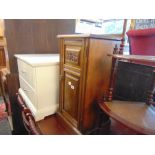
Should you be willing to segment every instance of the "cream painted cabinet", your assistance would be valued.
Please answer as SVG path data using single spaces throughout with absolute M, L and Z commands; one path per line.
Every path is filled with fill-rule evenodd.
M 19 76 L 20 87 L 19 92 L 32 112 L 34 116 L 36 121 L 40 120 L 49 115 L 53 114 L 57 111 L 58 107 L 59 87 L 59 55 L 57 54 L 21 54 L 19 55 L 14 55 L 17 59 Z

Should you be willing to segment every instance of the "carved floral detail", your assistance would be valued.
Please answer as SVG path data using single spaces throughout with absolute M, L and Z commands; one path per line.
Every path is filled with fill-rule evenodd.
M 71 62 L 77 64 L 79 63 L 79 52 L 70 51 L 66 51 L 66 60 L 67 62 Z

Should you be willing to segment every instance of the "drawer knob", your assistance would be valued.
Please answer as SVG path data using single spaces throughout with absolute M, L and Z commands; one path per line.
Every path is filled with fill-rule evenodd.
M 72 85 L 71 84 L 71 89 L 75 90 L 74 89 L 74 86 Z
M 26 92 L 28 92 L 30 91 L 26 89 L 22 89 Z

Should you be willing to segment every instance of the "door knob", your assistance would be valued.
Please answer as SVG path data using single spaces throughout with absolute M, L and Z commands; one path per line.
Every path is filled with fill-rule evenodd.
M 74 89 L 75 88 L 72 84 L 71 87 L 71 89 Z

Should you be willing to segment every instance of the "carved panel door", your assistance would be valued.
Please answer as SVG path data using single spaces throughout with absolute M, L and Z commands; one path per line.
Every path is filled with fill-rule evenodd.
M 61 80 L 61 100 L 61 112 L 64 118 L 65 117 L 74 127 L 78 128 L 78 125 L 80 117 L 80 105 L 81 97 L 82 77 L 81 75 L 83 66 L 83 56 L 84 48 L 83 44 L 84 44 L 83 40 L 76 40 L 74 41 L 66 41 L 63 47 L 64 51 L 62 53 L 62 60 L 63 64 L 61 66 L 61 74 L 63 78 Z
M 78 113 L 80 97 L 80 77 L 79 77 L 76 75 L 74 75 L 66 71 L 65 70 L 63 84 L 64 87 L 62 108 L 62 112 L 66 119 L 72 124 L 76 127 L 77 127 L 78 123 Z

